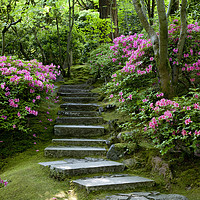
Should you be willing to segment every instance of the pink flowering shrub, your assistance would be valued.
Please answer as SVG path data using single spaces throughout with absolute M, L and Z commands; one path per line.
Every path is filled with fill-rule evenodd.
M 180 29 L 181 28 L 179 24 L 178 25 L 178 20 L 173 20 L 174 23 L 169 25 L 169 58 L 170 64 L 172 68 L 176 66 L 180 69 L 181 80 L 184 82 L 184 87 L 186 86 L 187 88 L 192 87 L 199 87 L 200 75 L 200 27 L 196 21 L 194 24 L 188 24 L 187 35 L 183 52 L 182 58 L 180 63 L 178 62 L 177 57 L 178 52 L 177 45 L 179 41 Z
M 99 78 L 103 80 L 105 80 L 105 82 L 109 81 L 112 74 L 113 73 L 117 70 L 121 68 L 125 63 L 127 59 L 126 57 L 122 58 L 119 59 L 117 55 L 111 50 L 110 49 L 110 44 L 103 44 L 90 53 L 90 58 L 88 61 L 88 65 L 90 69 L 92 74 L 94 75 L 96 79 Z
M 103 79 L 109 79 L 113 72 L 119 70 L 120 68 L 122 72 L 132 73 L 136 70 L 139 75 L 150 73 L 152 70 L 154 64 L 153 59 L 153 52 L 152 45 L 150 41 L 143 38 L 143 34 L 136 34 L 126 36 L 122 35 L 119 37 L 113 40 L 114 45 L 103 45 L 99 48 L 95 50 L 91 53 L 89 63 L 92 73 L 96 74 Z M 144 59 L 144 65 L 140 60 Z M 136 62 L 131 62 L 134 58 Z M 149 61 L 149 57 L 151 58 Z
M 47 96 L 52 92 L 54 86 L 52 82 L 56 80 L 56 76 L 60 74 L 57 67 L 52 64 L 44 66 L 40 63 L 35 60 L 29 61 L 16 60 L 11 57 L 0 57 L 0 131 L 8 131 L 19 130 L 23 132 L 27 132 L 28 128 L 26 126 L 26 116 L 30 115 L 37 116 L 38 114 L 37 108 L 41 99 L 43 99 Z
M 169 27 L 169 61 L 172 69 L 176 66 L 180 69 L 179 84 L 178 82 L 177 89 L 179 97 L 173 100 L 165 99 L 164 94 L 159 91 L 159 77 L 157 73 L 156 66 L 151 41 L 144 38 L 141 34 L 130 36 L 122 36 L 114 40 L 114 45 L 111 46 L 111 50 L 119 52 L 118 56 L 125 54 L 127 59 L 127 60 L 123 67 L 112 74 L 112 79 L 105 87 L 104 92 L 111 101 L 115 101 L 121 110 L 131 115 L 132 121 L 120 126 L 130 128 L 143 127 L 145 132 L 151 137 L 157 148 L 159 148 L 162 154 L 164 154 L 172 150 L 184 151 L 190 153 L 195 153 L 199 151 L 199 126 L 200 118 L 198 117 L 199 109 L 199 94 L 198 90 L 200 81 L 200 42 L 199 38 L 200 34 L 200 26 L 196 23 L 188 25 L 187 36 L 182 58 L 180 63 L 177 59 L 178 50 L 177 45 L 179 40 L 180 28 L 176 19 Z M 194 90 L 190 88 L 198 88 L 193 92 L 187 93 Z M 132 46 L 129 44 L 132 38 Z
M 199 116 L 200 108 L 200 93 L 194 90 L 187 95 L 189 96 L 184 96 L 177 98 L 173 100 L 166 99 L 162 97 L 158 97 L 157 101 L 153 102 L 147 98 L 145 102 L 143 100 L 143 105 L 140 113 L 136 114 L 135 120 L 139 120 L 143 115 L 143 120 L 145 123 L 144 131 L 149 134 L 155 144 L 157 148 L 159 148 L 162 154 L 164 154 L 171 150 L 176 151 L 183 151 L 188 153 L 193 154 L 199 150 L 200 144 L 200 120 Z

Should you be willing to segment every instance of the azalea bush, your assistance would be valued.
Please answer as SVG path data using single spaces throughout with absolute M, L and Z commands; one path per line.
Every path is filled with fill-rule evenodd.
M 150 51 L 152 55 L 153 53 L 152 45 L 150 41 L 143 38 L 143 34 L 135 34 L 133 35 L 127 35 L 129 36 L 122 35 L 119 37 L 114 39 L 113 41 L 114 45 L 106 44 L 102 45 L 98 48 L 90 53 L 89 66 L 90 67 L 93 74 L 97 74 L 99 78 L 105 79 L 109 79 L 112 74 L 116 71 L 120 69 L 122 69 L 122 71 L 130 73 L 132 71 L 138 66 L 140 65 L 141 70 L 144 66 L 144 70 L 147 69 L 148 73 L 152 70 L 152 64 L 147 67 L 142 65 L 142 62 L 136 62 L 136 63 L 132 65 L 132 61 L 130 59 L 134 58 L 132 57 L 136 57 L 147 60 Z M 145 48 L 152 47 L 145 51 L 140 52 L 141 47 L 142 48 L 147 49 Z M 144 71 L 138 71 L 139 73 L 144 74 Z M 148 63 L 148 61 L 145 62 Z
M 199 141 L 199 118 L 197 114 L 199 111 L 199 94 L 198 90 L 200 81 L 200 42 L 199 38 L 200 34 L 200 26 L 196 23 L 188 25 L 186 42 L 181 62 L 178 62 L 177 54 L 178 52 L 177 45 L 179 40 L 180 30 L 180 26 L 178 21 L 175 19 L 169 27 L 169 62 L 172 68 L 176 65 L 180 70 L 179 78 L 177 98 L 170 100 L 165 98 L 165 94 L 160 92 L 159 78 L 154 57 L 151 41 L 145 38 L 142 34 L 138 34 L 123 36 L 116 38 L 110 48 L 117 57 L 117 60 L 123 57 L 127 58 L 121 69 L 116 68 L 117 65 L 114 66 L 115 71 L 111 76 L 112 80 L 104 87 L 103 91 L 111 101 L 117 102 L 119 109 L 128 113 L 132 117 L 132 121 L 120 126 L 124 128 L 131 129 L 136 127 L 145 128 L 146 133 L 152 140 L 156 146 L 164 154 L 172 150 L 184 151 L 192 154 L 198 151 Z M 158 106 L 160 102 L 168 102 L 167 106 Z
M 110 44 L 102 44 L 96 49 L 90 53 L 90 58 L 88 61 L 88 65 L 91 71 L 89 72 L 95 76 L 96 80 L 97 78 L 105 80 L 105 84 L 106 83 L 110 80 L 112 74 L 118 69 L 120 69 L 125 62 L 121 60 L 120 62 L 118 58 L 118 64 L 117 61 L 117 56 L 113 54 L 113 52 L 114 51 L 110 50 Z
M 173 100 L 163 98 L 164 94 L 162 93 L 158 93 L 154 95 L 154 101 L 152 101 L 152 97 L 148 97 L 141 101 L 141 107 L 139 113 L 132 113 L 132 119 L 136 120 L 144 126 L 144 130 L 150 137 L 158 149 L 160 149 L 161 153 L 164 154 L 170 151 L 180 151 L 185 152 L 189 154 L 193 154 L 199 150 L 200 144 L 200 120 L 199 116 L 200 104 L 200 92 L 195 89 L 191 89 L 191 92 L 188 93 L 187 96 L 178 97 Z
M 27 123 L 26 118 L 31 115 L 35 116 L 39 115 L 37 109 L 41 100 L 41 99 L 48 98 L 48 95 L 52 92 L 54 86 L 52 82 L 56 80 L 56 76 L 60 74 L 59 67 L 54 66 L 53 64 L 45 66 L 35 60 L 27 61 L 18 60 L 11 57 L 0 57 L 0 106 L 0 128 L 1 132 L 5 131 L 9 131 L 18 130 L 24 132 L 28 132 L 29 130 L 26 125 Z

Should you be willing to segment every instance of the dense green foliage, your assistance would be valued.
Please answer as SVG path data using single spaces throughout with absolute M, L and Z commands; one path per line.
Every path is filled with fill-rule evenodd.
M 113 45 L 110 45 L 110 50 L 106 58 L 106 53 L 99 48 L 92 53 L 91 62 L 93 66 L 93 70 L 103 78 L 106 78 L 112 72 L 112 80 L 106 86 L 104 91 L 110 99 L 114 99 L 120 103 L 120 109 L 129 113 L 132 117 L 132 121 L 122 126 L 133 129 L 136 127 L 144 128 L 146 135 L 151 137 L 157 148 L 160 148 L 162 154 L 172 151 L 178 150 L 194 155 L 199 149 L 199 119 L 198 115 L 199 111 L 199 92 L 197 88 L 199 88 L 199 67 L 200 61 L 199 36 L 200 28 L 197 23 L 188 25 L 187 37 L 182 59 L 179 64 L 177 60 L 177 50 L 178 36 L 180 33 L 180 27 L 175 19 L 174 23 L 170 25 L 169 30 L 170 39 L 169 52 L 169 61 L 172 66 L 177 65 L 182 71 L 179 77 L 180 82 L 178 86 L 179 96 L 173 101 L 163 98 L 164 94 L 159 92 L 159 78 L 157 73 L 157 69 L 155 64 L 152 46 L 150 41 L 143 38 L 143 34 L 138 34 L 126 36 L 121 36 L 115 39 Z M 118 62 L 124 63 L 119 71 L 120 66 Z M 193 87 L 197 89 L 191 89 L 188 94 L 188 90 Z M 103 62 L 107 64 L 105 68 Z
M 178 62 L 178 51 L 177 46 L 179 39 L 181 26 L 179 10 L 175 10 L 174 14 L 169 16 L 169 21 L 174 22 L 169 25 L 169 63 L 172 69 L 177 67 L 179 71 L 179 80 L 176 86 L 177 97 L 173 99 L 167 99 L 160 89 L 160 79 L 157 69 L 152 45 L 138 19 L 131 0 L 118 1 L 118 20 L 120 36 L 114 39 L 112 44 L 110 37 L 114 27 L 110 16 L 106 19 L 100 19 L 96 8 L 98 1 L 92 1 L 94 6 L 86 5 L 88 10 L 84 10 L 76 3 L 74 13 L 74 25 L 72 31 L 72 36 L 70 40 L 73 64 L 88 62 L 88 67 L 76 65 L 72 70 L 72 79 L 64 79 L 68 85 L 77 82 L 84 82 L 94 75 L 94 80 L 100 80 L 106 84 L 102 91 L 105 100 L 117 105 L 117 109 L 125 115 L 129 115 L 128 119 L 119 124 L 114 134 L 118 135 L 118 130 L 127 130 L 138 134 L 132 135 L 122 134 L 123 145 L 118 144 L 118 148 L 123 148 L 129 156 L 139 148 L 143 151 L 142 146 L 138 147 L 137 140 L 143 139 L 149 142 L 149 146 L 157 148 L 163 156 L 168 155 L 172 162 L 177 159 L 172 155 L 178 155 L 178 160 L 183 164 L 185 159 L 189 157 L 195 161 L 194 155 L 199 157 L 200 151 L 200 120 L 199 116 L 200 104 L 200 39 L 200 27 L 198 23 L 200 10 L 200 4 L 193 0 L 188 0 L 187 13 L 188 22 L 187 35 L 181 62 Z M 55 77 L 60 74 L 59 70 L 55 65 L 63 66 L 66 59 L 68 39 L 70 32 L 69 20 L 71 11 L 66 1 L 62 0 L 57 1 L 47 0 L 38 1 L 20 0 L 1 0 L 0 11 L 0 34 L 2 47 L 0 61 L 0 158 L 5 159 L 17 152 L 22 152 L 28 148 L 32 147 L 29 153 L 34 154 L 39 151 L 38 143 L 50 140 L 58 108 L 57 104 L 58 98 L 53 92 Z M 17 188 L 17 183 L 26 179 L 23 188 L 29 180 L 26 176 L 21 177 L 22 172 L 30 170 L 25 167 L 13 178 L 13 186 Z M 154 31 L 159 31 L 157 9 L 155 9 L 154 17 L 148 20 L 153 23 Z M 7 184 L 6 177 L 0 180 L 0 187 L 6 194 Z M 148 5 L 146 0 L 146 11 L 153 11 L 153 5 Z M 30 176 L 34 178 L 39 169 L 34 166 L 35 172 Z M 146 163 L 152 156 L 145 156 Z M 34 187 L 43 185 L 43 178 L 40 185 L 35 183 Z M 45 198 L 54 195 L 44 194 Z M 8 196 L 13 194 L 10 189 Z M 0 169 L 5 164 L 1 162 Z M 11 176 L 7 172 L 4 176 Z M 39 195 L 44 193 L 43 188 Z M 188 185 L 183 185 L 184 190 Z M 144 152 L 140 152 L 143 158 Z M 84 68 L 81 74 L 80 69 Z M 193 168 L 190 173 L 194 173 Z M 15 177 L 20 180 L 15 181 Z M 42 145 L 41 152 L 44 149 Z M 33 192 L 30 197 L 33 198 Z

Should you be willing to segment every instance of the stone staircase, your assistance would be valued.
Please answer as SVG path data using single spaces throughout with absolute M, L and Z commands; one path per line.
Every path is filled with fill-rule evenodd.
M 57 94 L 61 96 L 64 103 L 59 106 L 63 109 L 57 113 L 60 117 L 56 120 L 57 124 L 54 127 L 54 133 L 56 138 L 52 140 L 52 146 L 45 148 L 44 153 L 46 157 L 64 158 L 59 161 L 57 161 L 38 163 L 43 166 L 49 167 L 51 176 L 58 179 L 63 180 L 69 177 L 80 175 L 85 175 L 98 174 L 98 177 L 78 179 L 72 182 L 79 187 L 87 190 L 87 192 L 101 190 L 117 190 L 134 189 L 138 187 L 151 187 L 156 183 L 152 180 L 137 176 L 132 176 L 122 173 L 126 167 L 122 163 L 111 161 L 106 159 L 106 140 L 99 138 L 104 136 L 104 127 L 99 124 L 103 124 L 103 120 L 99 113 L 99 105 L 97 104 L 98 94 L 90 92 L 90 88 L 85 84 L 82 85 L 62 85 Z M 106 174 L 113 174 L 111 175 L 104 175 Z

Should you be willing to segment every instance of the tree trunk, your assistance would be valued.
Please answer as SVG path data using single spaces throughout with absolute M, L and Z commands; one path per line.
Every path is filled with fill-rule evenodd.
M 5 26 L 2 31 L 2 54 L 1 52 L 2 56 L 5 54 L 5 34 L 9 29 L 11 26 L 15 25 L 20 22 L 21 22 L 22 19 L 20 18 L 21 19 L 16 20 L 18 21 L 12 22 L 8 25 L 8 27 Z
M 22 54 L 25 58 L 26 60 L 30 60 L 29 56 L 28 55 L 25 51 L 23 46 L 21 42 L 19 42 L 20 48 L 20 50 Z
M 64 78 L 65 76 L 66 78 L 66 73 L 61 63 L 62 63 L 62 52 L 60 40 L 60 36 L 59 27 L 58 18 L 56 15 L 56 25 L 57 29 L 58 43 L 59 53 L 59 57 L 58 61 L 59 59 L 59 64 L 61 68 L 61 72 Z
M 108 4 L 110 0 L 99 0 L 99 11 L 100 17 L 101 19 L 105 19 L 108 18 L 110 10 L 109 8 L 109 4 Z
M 152 28 L 148 22 L 147 18 L 146 18 L 144 13 L 143 13 L 141 5 L 138 0 L 133 0 L 133 5 L 134 3 L 135 10 L 139 18 L 141 23 L 148 34 L 148 35 L 151 40 L 153 47 L 155 56 L 157 57 L 159 52 L 159 42 L 158 37 L 156 33 L 153 28 Z
M 155 7 L 155 0 L 152 0 L 152 4 L 151 13 L 151 21 L 150 22 L 152 26 L 153 24 L 154 15 Z
M 6 33 L 2 32 L 2 51 L 1 55 L 4 56 L 5 52 L 5 34 Z
M 112 22 L 113 22 L 115 27 L 114 30 L 115 30 L 114 34 L 114 38 L 111 39 L 113 39 L 119 36 L 118 20 L 118 13 L 117 4 L 116 0 L 112 0 L 111 9 L 111 14 Z
M 171 69 L 169 64 L 168 55 L 168 26 L 164 0 L 157 0 L 157 6 L 159 22 L 159 60 L 158 69 L 160 77 L 161 87 L 162 90 L 165 95 L 169 98 L 173 97 L 174 95 L 174 89 L 172 83 Z
M 63 67 L 64 69 L 67 68 L 67 77 L 71 77 L 71 69 L 70 71 L 72 63 L 71 62 L 71 56 L 70 51 L 71 43 L 72 35 L 72 31 L 74 23 L 74 10 L 75 2 L 76 1 L 72 0 L 72 8 L 71 6 L 71 2 L 70 0 L 68 1 L 69 5 L 69 31 L 67 39 L 67 53 L 66 58 L 65 58 Z
M 33 30 L 36 42 L 41 52 L 42 57 L 42 61 L 45 66 L 46 62 L 46 56 L 43 48 L 40 43 L 40 42 L 37 37 L 37 33 L 36 30 Z
M 99 10 L 100 18 L 103 19 L 110 18 L 112 23 L 113 23 L 115 27 L 114 30 L 115 30 L 114 33 L 112 32 L 110 37 L 112 40 L 117 37 L 119 36 L 118 19 L 117 3 L 116 0 L 99 0 Z
M 177 48 L 178 48 L 178 53 L 177 57 L 178 59 L 178 63 L 180 63 L 182 58 L 183 51 L 185 43 L 185 41 L 187 34 L 187 17 L 186 12 L 187 0 L 182 0 L 182 2 L 180 12 L 181 26 L 180 37 Z M 176 65 L 174 65 L 173 70 L 173 84 L 176 86 L 178 82 L 179 72 L 179 67 Z
M 166 15 L 165 11 L 165 7 L 164 0 L 157 0 L 157 5 L 159 20 L 159 40 L 157 35 L 151 26 L 148 22 L 142 10 L 142 7 L 139 1 L 140 0 L 133 0 L 133 3 L 136 11 L 141 23 L 145 29 L 148 34 L 153 46 L 154 53 L 159 75 L 161 87 L 162 92 L 164 93 L 166 97 L 170 98 L 174 96 L 174 90 L 172 84 L 171 72 L 168 59 L 168 27 Z
M 167 15 L 167 19 L 170 15 L 171 11 L 173 2 L 174 2 L 174 0 L 170 0 L 168 6 Z
M 60 34 L 59 27 L 58 18 L 56 15 L 56 22 L 57 32 L 58 42 L 59 56 L 59 60 L 58 58 L 59 62 L 59 65 L 61 65 L 62 55 L 61 45 L 60 40 Z

